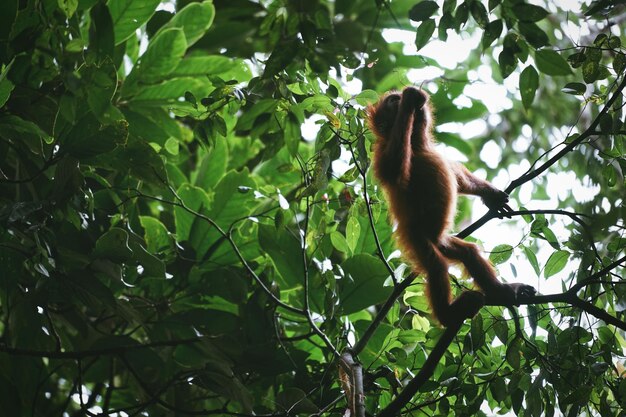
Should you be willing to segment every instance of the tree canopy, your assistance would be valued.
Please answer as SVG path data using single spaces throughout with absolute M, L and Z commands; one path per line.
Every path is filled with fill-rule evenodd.
M 284 416 L 490 415 L 501 412 L 522 416 L 585 415 L 620 416 L 625 415 L 626 247 L 625 211 L 626 133 L 624 114 L 626 1 L 565 2 L 510 0 L 204 0 L 2 0 L 0 16 L 0 406 L 7 416 L 177 415 Z M 424 294 L 424 276 L 413 274 L 395 248 L 386 201 L 370 170 L 374 137 L 366 124 L 366 109 L 386 91 L 417 85 L 431 93 L 440 149 L 511 193 L 512 218 L 502 219 L 467 197 L 460 200 L 454 230 L 458 237 L 479 241 L 505 280 L 532 283 L 540 292 L 517 307 L 489 305 L 461 326 L 443 329 L 432 319 Z M 450 270 L 456 294 L 472 286 L 471 278 L 454 268 Z M 452 42 L 462 42 L 467 58 L 451 67 L 442 59 L 458 53 Z M 428 49 L 440 48 L 439 60 Z

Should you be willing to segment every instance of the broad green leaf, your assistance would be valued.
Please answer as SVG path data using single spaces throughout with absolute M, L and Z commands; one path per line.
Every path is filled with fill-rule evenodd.
M 506 356 L 506 360 L 513 369 L 520 369 L 521 360 L 521 356 L 520 352 L 521 348 L 521 338 L 516 338 L 507 345 Z
M 586 85 L 581 83 L 571 82 L 573 83 L 568 83 L 560 90 L 563 92 L 567 94 L 578 95 L 584 95 L 586 91 Z
M 120 228 L 112 228 L 105 233 L 97 240 L 95 248 L 92 254 L 93 258 L 106 258 L 118 262 L 122 262 L 131 261 L 133 253 L 129 246 L 129 237 L 127 232 Z
M 570 255 L 569 252 L 563 250 L 559 250 L 552 253 L 547 262 L 544 269 L 544 277 L 547 278 L 556 274 L 562 270 L 566 265 Z
M 487 9 L 485 7 L 480 1 L 473 1 L 470 5 L 470 11 L 473 17 L 476 22 L 481 28 L 485 28 L 489 22 Z
M 378 101 L 379 97 L 378 93 L 373 90 L 372 90 L 367 89 L 362 91 L 354 97 L 355 101 L 359 104 L 363 106 L 365 106 L 376 103 Z
M 172 111 L 177 110 L 175 106 L 186 104 L 191 111 L 192 107 L 189 103 L 179 102 L 179 99 L 184 96 L 185 92 L 189 91 L 197 97 L 201 97 L 207 94 L 211 88 L 210 84 L 207 79 L 197 78 L 185 77 L 183 78 L 176 78 L 165 81 L 161 83 L 144 87 L 140 90 L 130 99 L 135 105 L 156 106 L 169 106 Z
M 89 49 L 94 52 L 100 62 L 113 58 L 115 45 L 114 36 L 114 24 L 108 8 L 102 3 L 98 3 L 90 9 L 89 14 L 91 19 L 91 23 L 89 29 Z
M 503 78 L 507 78 L 516 68 L 516 58 L 512 52 L 509 48 L 505 47 L 499 55 L 498 60 L 500 70 Z
M 119 45 L 131 36 L 139 28 L 148 21 L 155 11 L 157 6 L 160 4 L 160 0 L 109 0 L 107 4 L 114 24 L 115 44 Z
M 536 91 L 539 85 L 539 77 L 537 72 L 533 66 L 530 65 L 524 69 L 520 75 L 519 86 L 523 104 L 526 109 L 530 109 L 536 93 Z
M 108 61 L 100 66 L 92 65 L 85 65 L 80 72 L 81 76 L 85 82 L 90 84 L 87 90 L 87 102 L 89 107 L 101 122 L 110 122 L 121 117 L 120 112 L 112 106 L 112 99 L 117 89 L 118 82 L 116 69 L 112 62 Z
M 426 0 L 428 1 L 422 1 L 414 5 L 409 12 L 409 18 L 413 21 L 424 21 L 428 19 L 437 11 L 439 7 L 435 1 Z
M 247 130 L 252 128 L 254 122 L 261 114 L 268 113 L 273 113 L 280 101 L 273 99 L 267 98 L 261 100 L 254 104 L 251 108 L 246 110 L 239 118 L 236 126 L 236 130 Z
M 145 53 L 141 56 L 139 66 L 133 69 L 133 73 L 138 70 L 142 82 L 150 83 L 159 81 L 163 79 L 177 67 L 182 59 L 188 45 L 185 38 L 183 30 L 176 28 L 172 28 L 160 32 L 150 43 Z
M 587 60 L 582 67 L 582 72 L 584 81 L 589 84 L 594 82 L 599 78 L 600 70 L 600 65 L 598 61 L 591 60 Z
M 352 254 L 348 243 L 346 239 L 341 232 L 337 231 L 333 231 L 330 235 L 331 242 L 335 248 L 341 252 L 348 254 Z
M 386 267 L 379 259 L 367 254 L 358 254 L 344 261 L 342 267 L 346 275 L 342 280 L 339 294 L 341 310 L 344 315 L 350 314 L 364 309 L 370 306 L 383 302 L 391 294 L 392 288 L 382 286 L 389 274 Z
M 290 154 L 293 156 L 296 156 L 298 152 L 298 147 L 302 138 L 301 133 L 301 127 L 295 115 L 290 111 L 285 119 L 284 136 L 286 144 Z
M 326 95 L 321 94 L 317 94 L 306 98 L 303 100 L 302 105 L 303 110 L 314 111 L 327 111 L 331 112 L 335 109 L 330 100 Z
M 229 158 L 228 157 L 229 154 L 226 140 L 216 140 L 214 145 L 201 160 L 200 165 L 192 177 L 194 184 L 204 189 L 213 189 L 219 180 L 225 176 Z
M 527 246 L 523 246 L 523 249 L 527 259 L 531 265 L 537 276 L 541 275 L 540 274 L 540 267 L 536 256 L 533 250 Z
M 97 156 L 111 151 L 118 146 L 126 143 L 128 136 L 128 122 L 125 120 L 120 120 L 108 125 L 102 125 L 89 114 L 82 118 L 68 133 L 61 142 L 61 147 L 64 151 L 78 159 L 85 159 Z
M 20 134 L 25 134 L 32 135 L 42 140 L 47 143 L 52 143 L 53 137 L 48 134 L 40 128 L 37 124 L 14 115 L 4 115 L 0 117 L 0 128 L 5 132 L 14 132 Z
M 570 67 L 565 59 L 556 51 L 544 49 L 536 51 L 535 55 L 535 59 L 538 70 L 545 74 L 553 76 L 570 75 L 571 71 Z
M 523 35 L 527 42 L 537 49 L 549 44 L 549 40 L 548 36 L 540 27 L 533 23 L 529 22 L 519 22 L 518 25 L 521 34 Z
M 258 237 L 261 248 L 268 254 L 281 278 L 280 285 L 281 290 L 288 290 L 293 289 L 303 284 L 304 268 L 302 254 L 302 244 L 294 235 L 284 228 L 278 229 L 269 225 L 260 224 L 258 228 Z
M 612 64 L 614 71 L 618 74 L 619 74 L 623 71 L 626 66 L 626 56 L 625 54 L 620 52 L 616 54 L 613 60 L 613 64 Z
M 302 46 L 300 42 L 294 39 L 282 42 L 277 45 L 266 62 L 263 77 L 266 78 L 270 78 L 276 75 L 290 64 L 297 55 L 299 50 L 301 50 Z
M 429 19 L 422 22 L 417 29 L 415 43 L 418 51 L 422 48 L 428 43 L 432 36 L 434 32 L 436 25 L 434 20 Z
M 201 223 L 194 214 L 189 212 L 187 208 L 194 212 L 202 213 L 206 213 L 210 207 L 213 199 L 202 189 L 189 184 L 183 184 L 177 191 L 178 196 L 182 199 L 185 208 L 176 206 L 174 209 L 174 214 L 176 233 L 176 240 L 180 243 L 189 239 L 194 222 Z
M 57 3 L 59 7 L 63 12 L 68 19 L 71 18 L 76 11 L 78 6 L 79 1 L 77 0 L 57 0 Z
M 251 72 L 249 67 L 243 60 L 230 58 L 225 56 L 216 56 L 192 56 L 184 58 L 170 75 L 173 77 L 195 77 L 218 76 L 223 79 L 228 80 L 233 79 L 240 82 L 247 81 L 251 78 Z
M 457 31 L 466 23 L 469 16 L 469 10 L 468 3 L 464 1 L 464 2 L 459 5 L 455 12 L 454 19 L 455 24 Z
M 514 14 L 520 21 L 531 22 L 535 22 L 544 19 L 549 13 L 548 11 L 539 6 L 521 2 L 522 3 L 515 4 L 512 8 Z
M 501 0 L 489 0 L 488 3 L 488 10 L 491 11 L 495 9 L 501 2 Z
M 239 172 L 235 171 L 231 171 L 222 177 L 214 189 L 214 200 L 207 214 L 209 218 L 216 222 L 223 230 L 228 230 L 233 223 L 250 215 L 253 207 L 256 204 L 253 193 L 243 193 L 239 192 L 239 187 L 249 187 L 256 190 L 257 185 L 246 169 Z M 197 255 L 201 258 L 205 256 L 207 252 L 213 250 L 213 245 L 219 240 L 223 239 L 221 235 L 213 226 L 207 229 L 192 230 L 190 239 L 196 249 Z
M 513 251 L 513 247 L 507 244 L 500 244 L 493 248 L 489 256 L 489 260 L 495 265 L 501 264 L 507 261 L 512 255 Z
M 502 32 L 503 28 L 503 23 L 501 19 L 498 19 L 493 21 L 486 25 L 481 42 L 483 49 L 487 48 L 499 37 Z
M 148 251 L 152 253 L 157 253 L 169 247 L 170 242 L 169 233 L 166 227 L 156 218 L 148 216 L 140 216 L 140 222 L 145 231 L 144 236 L 147 246 Z
M 193 2 L 188 4 L 174 15 L 171 20 L 164 25 L 159 31 L 157 35 L 172 28 L 178 28 L 183 30 L 186 40 L 187 47 L 189 47 L 198 41 L 202 37 L 212 24 L 215 16 L 215 8 L 211 0 L 200 2 Z
M 2 108 L 9 98 L 11 93 L 14 88 L 14 84 L 6 77 L 12 65 L 12 63 L 4 67 L 0 75 L 0 108 Z M 615 68 L 615 63 L 614 66 Z
M 346 239 L 352 254 L 355 251 L 360 233 L 361 229 L 360 225 L 357 219 L 351 216 L 350 216 L 347 222 L 346 227 Z

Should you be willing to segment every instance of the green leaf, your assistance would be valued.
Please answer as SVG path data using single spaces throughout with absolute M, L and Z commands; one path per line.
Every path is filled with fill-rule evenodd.
M 213 55 L 204 55 L 200 56 L 188 56 L 184 58 L 170 75 L 172 77 L 198 77 L 217 76 L 226 80 L 249 81 L 251 77 L 251 72 L 249 67 L 243 60 L 230 58 L 225 56 Z
M 563 270 L 566 265 L 570 255 L 569 252 L 563 250 L 559 250 L 552 253 L 547 262 L 544 268 L 544 277 L 547 278 L 554 275 Z
M 129 246 L 129 238 L 128 234 L 125 230 L 118 228 L 112 228 L 105 233 L 97 240 L 95 248 L 92 254 L 93 258 L 104 258 L 119 262 L 131 261 L 133 253 Z
M 567 94 L 578 95 L 584 95 L 586 91 L 586 86 L 585 84 L 573 82 L 574 83 L 568 83 L 560 90 L 563 92 Z
M 109 152 L 118 146 L 126 143 L 128 136 L 128 124 L 126 120 L 120 120 L 108 125 L 102 125 L 89 114 L 83 118 L 61 139 L 61 149 L 78 159 L 85 159 Z
M 584 81 L 589 84 L 595 82 L 599 78 L 600 70 L 600 65 L 598 61 L 591 60 L 587 60 L 582 67 L 582 72 Z
M 513 369 L 520 369 L 521 359 L 521 338 L 515 338 L 508 344 L 506 352 L 506 361 L 510 364 Z
M 215 15 L 215 7 L 212 3 L 212 0 L 200 2 L 193 2 L 188 4 L 174 15 L 171 20 L 166 23 L 157 33 L 158 34 L 172 28 L 177 28 L 183 30 L 186 39 L 187 47 L 189 47 L 197 42 L 206 32 L 212 25 Z
M 616 36 L 613 36 L 608 39 L 608 45 L 610 49 L 616 50 L 616 52 L 620 52 L 618 51 L 617 51 L 621 46 L 621 42 L 620 38 Z
M 428 19 L 437 11 L 439 7 L 435 1 L 422 1 L 414 5 L 409 12 L 409 19 L 413 21 L 424 21 Z
M 542 7 L 522 2 L 522 3 L 515 4 L 512 8 L 513 13 L 520 21 L 529 22 L 535 22 L 543 19 L 550 13 Z
M 505 47 L 499 55 L 498 60 L 500 70 L 503 78 L 507 78 L 516 68 L 516 61 L 515 57 L 510 48 Z
M 352 254 L 348 243 L 346 239 L 341 232 L 337 231 L 333 231 L 330 235 L 331 242 L 335 248 L 339 251 L 348 254 Z
M 520 75 L 519 86 L 523 104 L 526 109 L 530 109 L 536 93 L 536 91 L 539 85 L 539 77 L 537 72 L 533 66 L 530 65 L 524 69 Z
M 301 127 L 299 122 L 296 116 L 290 111 L 287 114 L 285 121 L 284 134 L 285 142 L 289 151 L 292 156 L 296 156 L 298 152 L 298 148 L 302 138 L 301 133 Z
M 353 253 L 357 246 L 358 241 L 361 229 L 359 221 L 354 217 L 350 216 L 347 222 L 346 227 L 346 238 L 348 246 L 350 249 L 351 253 Z
M 473 1 L 470 5 L 470 11 L 474 19 L 478 25 L 482 28 L 486 28 L 487 24 L 489 23 L 487 10 L 481 1 Z
M 142 82 L 149 83 L 154 83 L 164 79 L 169 74 L 176 69 L 183 57 L 188 46 L 185 37 L 183 30 L 176 28 L 172 28 L 160 32 L 150 43 L 145 53 L 141 56 L 139 64 L 133 70 L 129 76 L 129 80 L 132 75 L 138 76 Z
M 491 22 L 486 26 L 482 37 L 481 44 L 484 50 L 488 48 L 500 35 L 503 29 L 503 21 L 500 19 Z
M 14 115 L 5 115 L 0 117 L 0 129 L 5 132 L 14 132 L 20 134 L 32 135 L 42 140 L 46 143 L 50 144 L 54 139 L 36 124 L 30 121 L 26 120 Z
M 160 4 L 160 0 L 109 0 L 107 4 L 114 24 L 115 40 L 115 44 L 119 45 L 135 33 L 135 31 L 148 21 L 155 11 L 157 6 Z
M 489 260 L 495 265 L 501 264 L 507 261 L 512 256 L 513 250 L 513 246 L 506 244 L 500 244 L 493 248 L 489 256 Z
M 58 7 L 60 8 L 68 19 L 71 18 L 77 9 L 78 5 L 78 0 L 57 0 Z
M 357 254 L 341 264 L 346 276 L 342 279 L 339 296 L 342 314 L 346 315 L 360 311 L 368 307 L 385 301 L 392 292 L 392 288 L 383 286 L 384 281 L 389 276 L 389 272 L 381 260 L 370 255 L 366 254 Z
M 237 121 L 236 130 L 248 130 L 252 128 L 254 122 L 261 114 L 268 113 L 273 113 L 280 101 L 273 99 L 267 98 L 261 100 L 256 103 L 249 109 L 242 114 Z
M 292 234 L 284 228 L 277 229 L 273 226 L 260 224 L 258 228 L 258 237 L 260 246 L 270 257 L 278 273 L 283 279 L 279 281 L 281 290 L 289 290 L 302 285 L 303 280 L 304 267 L 302 261 L 302 246 L 300 241 Z
M 535 59 L 538 70 L 545 74 L 553 76 L 570 75 L 571 71 L 570 67 L 565 59 L 558 53 L 556 51 L 543 49 L 545 50 L 537 50 L 535 54 Z
M 177 191 L 178 196 L 182 199 L 184 206 L 194 212 L 202 213 L 207 211 L 211 205 L 212 199 L 204 190 L 187 183 L 179 187 Z M 183 242 L 189 239 L 193 225 L 196 220 L 195 214 L 188 212 L 184 207 L 174 207 L 174 214 L 176 237 L 177 242 Z
M 102 3 L 97 3 L 90 11 L 91 24 L 89 28 L 89 40 L 90 50 L 94 51 L 99 61 L 103 61 L 106 59 L 111 59 L 114 55 L 114 48 L 115 44 L 114 39 L 114 24 L 108 8 Z
M 380 97 L 376 91 L 368 89 L 365 89 L 355 96 L 354 99 L 359 105 L 365 106 L 376 103 Z
M 152 253 L 157 253 L 169 247 L 170 243 L 169 233 L 166 227 L 156 218 L 148 216 L 140 216 L 140 222 L 145 231 L 144 236 L 147 246 L 148 251 Z
M 613 60 L 612 66 L 616 74 L 620 74 L 624 69 L 626 66 L 626 55 L 620 52 L 616 54 Z
M 488 3 L 488 10 L 491 11 L 495 9 L 499 4 L 500 6 L 501 0 L 489 0 Z
M 468 2 L 464 2 L 460 5 L 459 5 L 455 12 L 454 21 L 457 31 L 466 23 L 469 16 L 469 9 L 467 3 Z
M 3 68 L 0 74 L 0 109 L 4 106 L 8 100 L 14 88 L 14 84 L 6 77 L 12 65 L 10 64 Z
M 279 43 L 275 48 L 266 62 L 263 74 L 263 78 L 270 78 L 276 75 L 290 64 L 298 54 L 301 49 L 302 45 L 297 39 L 291 39 Z
M 540 267 L 536 255 L 532 249 L 526 246 L 522 246 L 527 259 L 531 265 L 538 277 L 540 273 Z
M 549 40 L 548 36 L 540 27 L 533 23 L 527 22 L 519 22 L 518 25 L 519 30 L 526 40 L 529 43 L 536 49 L 540 48 L 549 44 Z
M 422 49 L 430 40 L 434 32 L 436 25 L 434 20 L 429 19 L 422 22 L 416 31 L 416 36 L 415 43 L 418 50 Z

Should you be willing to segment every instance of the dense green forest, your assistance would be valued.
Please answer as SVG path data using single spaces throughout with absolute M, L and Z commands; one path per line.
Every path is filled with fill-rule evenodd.
M 6 416 L 382 416 L 474 416 L 502 414 L 524 416 L 623 416 L 626 412 L 626 286 L 625 171 L 626 2 L 610 0 L 577 1 L 473 0 L 208 0 L 3 0 L 0 5 L 0 407 Z M 367 124 L 367 108 L 385 92 L 415 85 L 429 92 L 436 113 L 438 149 L 510 194 L 511 218 L 500 218 L 474 198 L 460 197 L 453 234 L 480 244 L 504 281 L 532 284 L 539 294 L 521 299 L 520 306 L 487 305 L 460 326 L 442 328 L 433 318 L 424 295 L 425 276 L 414 274 L 396 250 L 386 199 L 371 170 L 373 135 Z M 451 267 L 453 292 L 472 288 L 471 276 Z M 449 65 L 446 60 L 465 54 L 463 61 Z

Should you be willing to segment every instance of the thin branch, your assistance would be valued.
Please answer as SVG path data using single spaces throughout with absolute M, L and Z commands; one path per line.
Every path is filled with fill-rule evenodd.
M 392 292 L 378 312 L 366 330 L 361 338 L 360 338 L 352 349 L 353 354 L 356 356 L 364 349 L 370 339 L 373 335 L 380 324 L 383 321 L 387 314 L 393 306 L 399 296 L 403 293 L 405 289 L 409 287 L 417 276 L 415 273 L 411 273 L 410 275 L 393 288 Z
M 150 199 L 182 208 L 189 213 L 207 222 L 216 229 L 218 233 L 228 241 L 240 262 L 264 292 L 276 305 L 294 313 L 301 315 L 307 315 L 304 311 L 285 303 L 276 296 L 265 284 L 248 263 L 231 236 L 226 232 L 211 218 L 188 207 L 172 187 L 167 182 L 166 185 L 175 197 L 178 202 L 171 201 L 161 198 L 144 194 L 138 191 L 138 196 Z
M 626 75 L 619 86 L 600 111 L 588 128 L 575 139 L 550 159 L 536 169 L 521 175 L 521 176 L 511 182 L 509 186 L 504 191 L 509 193 L 523 184 L 535 178 L 552 166 L 560 159 L 589 137 L 596 134 L 596 128 L 599 124 L 601 117 L 606 114 L 626 87 Z M 456 235 L 460 238 L 465 238 L 481 227 L 490 220 L 499 216 L 495 210 L 491 210 Z
M 449 346 L 454 339 L 461 327 L 462 321 L 447 327 L 421 368 L 417 375 L 411 379 L 405 387 L 392 402 L 378 414 L 377 417 L 393 417 L 400 413 L 403 407 L 410 402 L 421 386 L 432 376 L 437 365 L 447 350 Z

